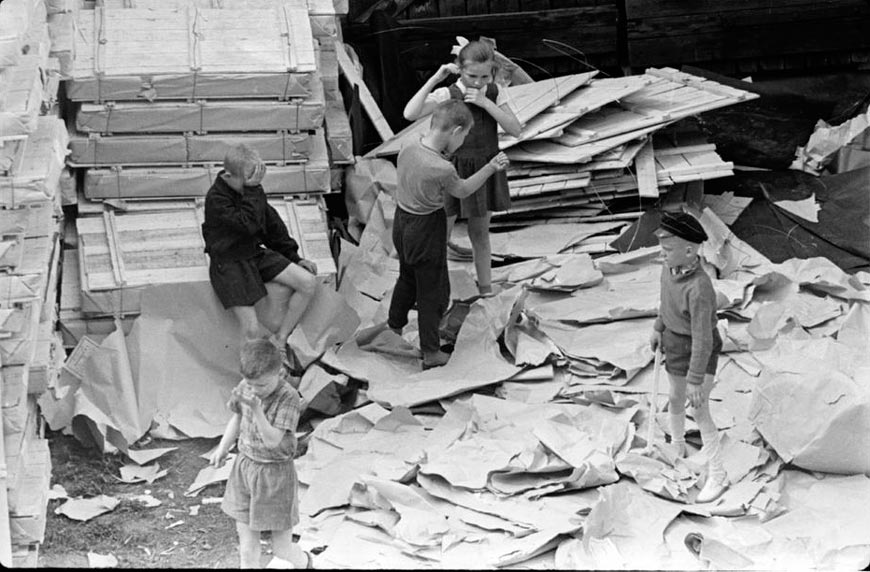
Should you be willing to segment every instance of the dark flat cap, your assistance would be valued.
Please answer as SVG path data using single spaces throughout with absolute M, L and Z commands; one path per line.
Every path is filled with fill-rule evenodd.
M 694 243 L 703 243 L 708 237 L 699 221 L 693 216 L 684 212 L 677 212 L 675 213 L 664 211 L 661 217 L 660 229 L 681 238 Z

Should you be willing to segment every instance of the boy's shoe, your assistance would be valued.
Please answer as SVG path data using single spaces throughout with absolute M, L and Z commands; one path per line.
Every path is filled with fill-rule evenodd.
M 703 488 L 701 490 L 695 500 L 695 502 L 700 504 L 712 502 L 721 496 L 728 487 L 727 478 L 716 478 L 708 474 L 708 477 Z
M 439 350 L 438 352 L 424 354 L 422 365 L 423 370 L 431 369 L 431 368 L 443 366 L 449 361 L 450 355 Z

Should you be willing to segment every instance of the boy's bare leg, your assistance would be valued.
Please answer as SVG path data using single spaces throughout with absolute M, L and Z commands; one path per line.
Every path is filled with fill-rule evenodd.
M 237 521 L 236 525 L 240 543 L 240 567 L 244 569 L 257 568 L 261 568 L 260 559 L 260 532 L 252 530 L 246 524 Z
M 274 335 L 280 329 L 289 300 L 291 292 L 286 286 L 273 282 L 269 282 L 265 284 L 267 292 L 267 296 L 257 302 L 255 306 L 260 323 Z
M 276 335 L 279 341 L 285 343 L 290 334 L 298 323 L 312 299 L 316 290 L 317 282 L 317 277 L 296 264 L 289 264 L 273 281 L 290 288 L 291 292 L 287 306 L 287 310 Z
M 282 531 L 272 531 L 272 547 L 274 555 L 293 564 L 294 568 L 308 568 L 308 557 L 304 551 L 292 540 L 292 530 L 284 530 Z
M 448 244 L 451 243 L 453 229 L 457 220 L 457 215 L 453 215 L 451 216 L 447 216 L 446 221 L 447 226 L 447 230 L 446 235 Z
M 488 212 L 485 216 L 475 217 L 469 217 L 468 222 L 468 229 L 473 255 L 474 262 L 477 278 L 478 287 L 480 294 L 488 294 L 492 292 L 491 275 L 491 244 L 489 230 L 491 216 Z
M 249 341 L 257 339 L 262 336 L 263 329 L 258 319 L 254 306 L 235 306 L 231 308 L 238 319 L 241 325 L 243 341 Z
M 672 440 L 672 444 L 676 446 L 681 456 L 686 453 L 685 430 L 685 405 L 687 397 L 686 390 L 687 380 L 683 377 L 673 375 L 669 373 L 668 375 L 670 383 L 669 402 L 669 418 Z

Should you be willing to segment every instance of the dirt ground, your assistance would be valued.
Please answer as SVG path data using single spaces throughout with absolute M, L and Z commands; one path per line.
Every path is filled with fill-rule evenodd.
M 117 558 L 119 568 L 238 568 L 238 543 L 233 521 L 222 512 L 219 504 L 202 504 L 202 498 L 223 496 L 225 483 L 211 485 L 194 497 L 185 497 L 184 493 L 207 462 L 201 455 L 214 447 L 218 439 L 193 439 L 182 441 L 153 440 L 145 448 L 172 447 L 178 448 L 158 459 L 161 469 L 168 469 L 168 475 L 151 483 L 127 484 L 118 481 L 119 468 L 128 462 L 123 455 L 103 455 L 92 449 L 85 448 L 72 437 L 55 433 L 49 434 L 52 465 L 51 485 L 62 484 L 70 497 L 104 495 L 120 498 L 121 502 L 114 510 L 82 523 L 53 512 L 66 500 L 49 501 L 45 538 L 40 550 L 38 563 L 40 567 L 88 567 L 87 553 L 112 554 Z M 162 502 L 160 506 L 147 508 L 128 497 L 148 493 Z M 264 546 L 263 564 L 268 563 L 268 546 Z M 197 516 L 190 515 L 190 508 L 199 506 Z M 170 528 L 178 520 L 184 523 Z

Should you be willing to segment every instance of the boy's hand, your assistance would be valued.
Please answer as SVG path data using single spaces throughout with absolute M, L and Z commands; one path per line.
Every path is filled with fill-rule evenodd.
M 313 275 L 317 275 L 317 267 L 315 263 L 309 260 L 301 259 L 297 264 L 304 269 Z
M 244 185 L 247 186 L 256 186 L 260 184 L 265 174 L 266 170 L 266 164 L 259 160 L 252 174 L 245 180 Z
M 485 89 L 471 88 L 467 88 L 464 99 L 464 102 L 473 104 L 479 107 L 484 107 L 487 101 L 489 101 L 485 94 Z
M 689 403 L 693 408 L 697 408 L 701 406 L 703 401 L 702 384 L 695 384 L 687 383 L 687 396 Z
M 661 332 L 654 330 L 649 339 L 650 345 L 651 350 L 655 353 L 661 344 L 662 335 Z
M 442 64 L 436 73 L 436 77 L 438 78 L 439 82 L 444 80 L 448 78 L 449 76 L 459 74 L 459 67 L 454 63 Z
M 211 454 L 209 458 L 209 464 L 214 467 L 218 468 L 223 465 L 229 452 L 225 450 L 221 447 L 217 447 Z
M 491 159 L 489 163 L 496 171 L 502 171 L 506 169 L 509 164 L 509 160 L 507 156 L 504 152 L 499 152 L 496 156 Z

